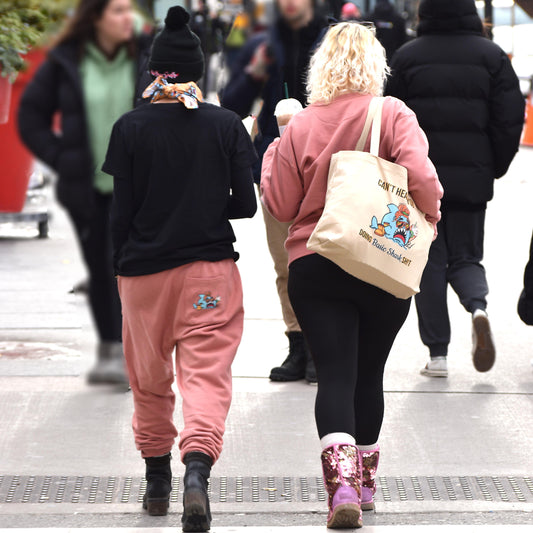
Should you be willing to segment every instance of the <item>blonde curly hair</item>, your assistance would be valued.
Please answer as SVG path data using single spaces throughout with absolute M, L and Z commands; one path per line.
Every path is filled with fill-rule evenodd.
M 328 104 L 337 96 L 344 93 L 356 93 L 369 94 L 381 97 L 385 80 L 390 71 L 386 61 L 385 50 L 375 36 L 374 31 L 364 25 L 353 22 L 337 23 L 330 27 L 319 47 L 310 60 L 307 84 L 308 102 Z

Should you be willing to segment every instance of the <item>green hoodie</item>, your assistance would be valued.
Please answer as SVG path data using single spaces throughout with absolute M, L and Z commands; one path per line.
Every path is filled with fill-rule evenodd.
M 108 59 L 95 44 L 88 42 L 80 67 L 90 146 L 95 167 L 94 174 L 94 188 L 105 195 L 113 192 L 113 178 L 102 172 L 101 168 L 105 158 L 112 128 L 116 120 L 123 114 L 132 109 L 135 89 L 135 66 L 134 59 L 130 58 L 125 47 L 121 48 L 112 60 Z

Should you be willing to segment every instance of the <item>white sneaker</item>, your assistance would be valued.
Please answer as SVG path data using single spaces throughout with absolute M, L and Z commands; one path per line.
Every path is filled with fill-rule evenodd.
M 479 309 L 474 311 L 472 318 L 472 356 L 475 369 L 480 372 L 486 372 L 490 370 L 494 364 L 496 355 L 495 347 L 488 317 L 485 311 Z
M 431 377 L 448 377 L 447 361 L 447 357 L 443 356 L 439 356 L 435 357 L 433 356 L 423 369 L 421 369 L 420 374 Z

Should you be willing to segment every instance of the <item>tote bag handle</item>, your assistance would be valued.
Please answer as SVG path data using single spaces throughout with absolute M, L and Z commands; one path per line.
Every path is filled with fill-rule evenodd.
M 384 98 L 382 97 L 374 97 L 370 102 L 364 126 L 362 132 L 355 149 L 357 151 L 363 151 L 366 142 L 369 134 L 370 129 L 372 126 L 370 149 L 370 153 L 378 157 L 380 140 L 381 122 L 382 111 Z

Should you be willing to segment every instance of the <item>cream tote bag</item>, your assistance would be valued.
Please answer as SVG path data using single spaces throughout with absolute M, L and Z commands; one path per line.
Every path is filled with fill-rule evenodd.
M 307 243 L 307 248 L 331 260 L 351 275 L 380 288 L 399 298 L 406 299 L 419 292 L 420 280 L 426 264 L 434 233 L 432 224 L 425 219 L 425 215 L 417 208 L 408 193 L 407 171 L 404 167 L 378 157 L 383 99 L 376 97 L 371 100 L 363 131 L 354 151 L 341 151 L 332 155 L 330 165 L 324 211 Z M 371 127 L 370 152 L 362 152 Z

